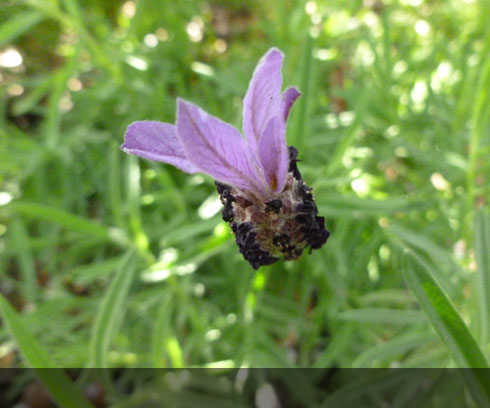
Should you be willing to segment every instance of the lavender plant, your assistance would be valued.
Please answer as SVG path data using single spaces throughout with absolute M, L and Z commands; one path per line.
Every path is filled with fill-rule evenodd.
M 325 228 L 324 218 L 319 215 L 311 189 L 304 183 L 297 166 L 298 150 L 292 146 L 287 146 L 285 138 L 287 120 L 293 104 L 301 94 L 296 87 L 289 87 L 282 93 L 282 64 L 284 56 L 278 49 L 272 48 L 262 58 L 257 65 L 244 100 L 243 113 L 243 131 L 245 138 L 232 126 L 207 113 L 194 104 L 179 98 L 177 102 L 177 119 L 175 125 L 153 121 L 140 121 L 132 123 L 127 130 L 122 150 L 143 158 L 170 164 L 187 173 L 202 172 L 214 177 L 223 207 L 222 218 L 228 222 L 235 235 L 237 244 L 243 256 L 255 269 L 276 262 L 281 256 L 289 260 L 297 259 L 305 248 L 317 249 L 327 242 L 329 233 Z

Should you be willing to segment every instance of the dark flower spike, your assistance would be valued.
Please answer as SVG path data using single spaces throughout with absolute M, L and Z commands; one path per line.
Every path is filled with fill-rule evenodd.
M 290 109 L 301 93 L 293 86 L 282 92 L 282 67 L 283 55 L 278 49 L 272 48 L 264 56 L 257 65 L 244 100 L 243 113 L 243 137 L 237 129 L 204 111 L 196 105 L 179 98 L 177 104 L 177 116 L 176 125 L 152 121 L 137 121 L 128 127 L 121 150 L 147 159 L 171 164 L 187 173 L 203 172 L 214 178 L 224 207 L 222 215 L 233 231 L 240 251 L 246 260 L 256 269 L 260 266 L 275 263 L 281 256 L 287 259 L 297 259 L 306 247 L 317 250 L 327 241 L 329 234 L 324 225 L 324 218 L 320 217 L 310 188 L 305 185 L 297 166 L 298 151 L 292 145 L 288 148 L 285 139 L 286 125 Z

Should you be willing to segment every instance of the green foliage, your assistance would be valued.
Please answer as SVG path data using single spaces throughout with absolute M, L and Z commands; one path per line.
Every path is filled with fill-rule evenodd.
M 490 309 L 490 226 L 490 215 L 482 209 L 479 209 L 476 214 L 475 221 L 475 254 L 477 266 L 478 277 L 476 284 L 479 289 L 478 298 L 479 296 L 479 305 L 478 312 L 480 319 L 480 337 L 483 344 L 487 344 L 490 340 L 490 315 L 488 312 Z
M 134 254 L 130 252 L 122 262 L 105 294 L 95 319 L 90 350 L 89 366 L 98 367 L 108 367 L 108 354 L 110 345 L 117 330 L 123 315 L 126 298 L 136 269 L 134 265 Z
M 149 1 L 125 2 L 26 0 L 0 6 L 0 53 L 11 46 L 24 57 L 21 67 L 0 67 L 0 87 L 5 96 L 0 105 L 0 290 L 13 305 L 41 350 L 54 366 L 203 367 L 305 367 L 478 366 L 490 356 L 489 219 L 487 208 L 490 196 L 489 131 L 490 26 L 484 17 L 490 6 L 489 0 L 465 1 L 310 2 L 298 1 Z M 146 119 L 174 122 L 176 96 L 182 96 L 238 127 L 242 98 L 258 58 L 271 46 L 277 46 L 285 52 L 284 85 L 297 85 L 304 94 L 292 111 L 287 140 L 299 148 L 300 167 L 332 234 L 326 246 L 296 262 L 281 262 L 254 272 L 240 256 L 227 225 L 221 221 L 215 186 L 207 176 L 184 174 L 171 167 L 130 157 L 118 150 L 129 122 Z M 28 355 L 31 346 L 1 327 L 0 344 Z M 407 266 L 404 280 L 400 259 L 407 248 L 426 266 Z M 442 317 L 437 298 L 458 325 L 450 328 Z M 462 350 L 457 341 L 463 330 L 472 347 Z M 478 349 L 478 357 L 459 358 Z
M 422 308 L 441 339 L 446 345 L 457 366 L 461 368 L 470 368 L 465 373 L 465 377 L 468 381 L 470 390 L 479 406 L 484 407 L 490 405 L 490 382 L 486 372 L 474 369 L 489 368 L 488 364 L 484 357 L 475 340 L 469 332 L 461 318 L 431 276 L 430 270 L 414 255 L 407 253 L 404 257 L 404 274 L 408 285 L 419 301 Z
M 37 341 L 21 321 L 21 319 L 6 299 L 0 294 L 0 314 L 11 335 L 15 340 L 21 350 L 26 364 L 36 369 L 38 376 L 54 399 L 64 407 L 69 408 L 91 408 L 91 406 L 82 395 L 78 389 L 64 373 L 60 370 L 47 370 L 55 366 L 48 354 Z

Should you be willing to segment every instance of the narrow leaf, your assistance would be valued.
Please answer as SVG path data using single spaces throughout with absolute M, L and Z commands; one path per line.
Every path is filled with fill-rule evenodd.
M 446 296 L 433 279 L 425 264 L 411 252 L 406 252 L 403 259 L 403 272 L 408 286 L 416 296 L 422 309 L 430 320 L 434 329 L 446 346 L 455 363 L 461 368 L 470 368 L 461 371 L 469 390 L 478 406 L 490 407 L 490 381 L 485 370 L 477 370 L 477 368 L 488 368 L 487 362 L 476 342 L 459 315 L 453 307 Z
M 290 133 L 289 143 L 297 148 L 301 152 L 304 138 L 303 136 L 307 125 L 308 104 L 311 98 L 313 79 L 313 57 L 312 53 L 315 45 L 315 40 L 311 35 L 307 35 L 306 39 L 305 39 L 302 52 L 300 74 L 301 76 L 299 88 L 303 94 L 297 108 L 296 120 L 294 124 L 294 131 Z
M 136 257 L 134 251 L 130 251 L 123 260 L 102 301 L 100 308 L 96 317 L 91 339 L 89 366 L 94 367 L 104 368 L 108 367 L 108 351 L 124 312 L 127 297 L 136 269 L 135 261 Z
M 406 212 L 414 210 L 420 210 L 428 207 L 432 205 L 431 201 L 415 201 L 400 197 L 392 197 L 382 200 L 377 200 L 352 196 L 328 193 L 318 196 L 324 204 L 319 206 L 320 213 L 332 216 L 349 216 L 359 218 L 380 214 L 385 215 L 391 214 L 397 212 Z
M 0 294 L 0 315 L 9 332 L 16 342 L 24 359 L 29 366 L 33 367 L 39 378 L 53 398 L 58 402 L 60 406 L 68 408 L 94 408 L 85 399 L 80 391 L 60 369 L 47 369 L 56 367 L 55 363 L 50 359 L 49 355 L 41 346 L 30 332 L 25 327 L 20 316 L 16 312 L 4 297 Z
M 43 18 L 42 14 L 36 11 L 37 12 L 23 12 L 8 20 L 1 25 L 0 30 L 0 47 L 10 42 L 27 31 L 33 26 L 42 20 Z
M 16 213 L 33 219 L 44 220 L 56 223 L 69 230 L 86 234 L 105 240 L 111 240 L 120 243 L 124 243 L 126 239 L 122 231 L 110 228 L 91 220 L 84 218 L 61 209 L 31 202 L 26 202 L 17 201 L 9 205 Z
M 347 321 L 354 321 L 368 323 L 390 324 L 394 324 L 398 325 L 403 324 L 414 324 L 427 322 L 424 315 L 418 311 L 390 309 L 386 308 L 364 308 L 360 309 L 355 309 L 342 312 L 337 315 L 337 319 Z
M 476 212 L 475 225 L 475 247 L 478 276 L 479 302 L 480 326 L 481 340 L 482 344 L 487 344 L 490 340 L 490 216 L 481 208 Z
M 168 323 L 172 309 L 171 296 L 170 294 L 166 294 L 159 306 L 156 318 L 156 322 L 152 337 L 152 363 L 154 368 L 164 368 L 165 354 L 165 346 L 168 335 L 166 332 L 168 328 Z
M 357 406 L 367 406 L 358 403 L 363 400 L 369 400 L 368 397 L 381 396 L 384 391 L 404 386 L 403 384 L 411 382 L 421 374 L 414 370 L 393 370 L 383 369 L 374 371 L 370 370 L 353 370 L 355 377 L 350 377 L 346 384 L 340 387 L 328 395 L 321 405 L 320 408 Z M 430 375 L 430 371 L 426 374 Z
M 354 367 L 376 367 L 388 365 L 393 361 L 396 361 L 396 358 L 406 352 L 424 345 L 437 339 L 434 334 L 423 333 L 410 333 L 401 335 L 386 342 L 381 342 L 373 347 L 362 352 L 355 360 L 352 365 Z
M 21 283 L 25 299 L 32 303 L 35 301 L 37 281 L 35 266 L 30 247 L 29 238 L 23 221 L 19 218 L 15 218 L 11 224 L 11 236 L 12 248 L 15 252 L 22 278 Z

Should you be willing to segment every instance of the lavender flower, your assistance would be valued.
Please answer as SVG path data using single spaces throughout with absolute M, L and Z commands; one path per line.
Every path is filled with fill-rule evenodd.
M 244 100 L 243 115 L 243 137 L 237 129 L 202 110 L 198 106 L 179 98 L 177 102 L 177 120 L 175 125 L 153 121 L 140 121 L 132 123 L 127 130 L 122 150 L 143 158 L 171 164 L 187 173 L 203 172 L 214 178 L 224 208 L 222 214 L 224 220 L 229 223 L 236 237 L 236 241 L 243 256 L 256 269 L 261 266 L 274 263 L 281 255 L 290 260 L 298 258 L 306 247 L 318 250 L 327 240 L 329 233 L 324 226 L 324 218 L 319 216 L 311 191 L 304 183 L 297 167 L 297 151 L 292 145 L 288 148 L 285 141 L 286 123 L 291 107 L 300 94 L 296 87 L 290 87 L 281 93 L 282 83 L 281 73 L 283 54 L 277 49 L 271 48 L 257 65 Z

